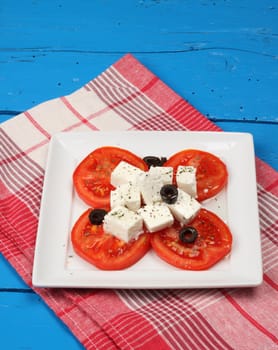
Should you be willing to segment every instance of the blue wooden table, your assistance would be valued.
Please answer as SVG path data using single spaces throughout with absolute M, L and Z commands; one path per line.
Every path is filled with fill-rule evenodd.
M 177 1 L 157 0 L 115 1 L 111 0 L 81 1 L 2 0 L 0 4 L 0 122 L 4 121 L 46 100 L 72 92 L 97 75 L 127 52 L 131 53 L 183 97 L 224 130 L 248 132 L 253 133 L 256 155 L 278 170 L 278 126 L 278 0 L 243 0 L 231 1 L 227 0 Z M 26 285 L 0 254 L 0 297 L 1 349 L 82 349 L 81 345 L 61 322 L 53 314 L 33 291 Z

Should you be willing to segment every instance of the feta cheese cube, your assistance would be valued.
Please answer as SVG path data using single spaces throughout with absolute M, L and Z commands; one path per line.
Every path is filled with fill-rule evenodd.
M 167 184 L 172 184 L 173 180 L 173 168 L 171 167 L 162 167 L 158 166 L 156 167 L 151 167 L 148 172 L 150 175 L 150 176 L 162 178 L 161 179 L 164 185 Z
M 127 183 L 137 183 L 138 179 L 140 175 L 144 174 L 144 171 L 124 161 L 121 161 L 114 169 L 111 173 L 110 183 L 115 187 Z
M 196 216 L 199 211 L 201 207 L 201 204 L 187 193 L 182 190 L 178 188 L 178 196 L 177 201 L 173 204 L 167 204 L 174 217 L 183 225 L 189 223 Z
M 141 216 L 143 219 L 145 225 L 149 232 L 155 232 L 171 226 L 173 224 L 174 220 L 174 219 L 168 207 L 165 205 L 161 203 L 157 203 L 152 205 L 147 205 L 139 209 L 138 212 Z
M 117 187 L 115 190 L 111 191 L 110 196 L 110 203 L 111 209 L 112 209 L 118 206 L 123 206 L 133 211 L 137 211 L 140 208 L 141 204 L 141 194 L 138 186 L 134 185 L 130 183 L 126 183 L 128 184 L 123 184 Z
M 161 202 L 161 198 L 160 191 L 163 185 L 164 185 L 162 179 L 147 172 L 146 174 L 145 172 L 145 176 L 140 177 L 139 187 L 140 189 L 143 201 L 146 204 L 153 204 L 157 202 Z
M 126 208 L 121 206 L 117 206 L 105 215 L 103 223 L 103 227 L 105 232 L 109 233 L 122 240 L 126 242 L 130 241 L 131 239 L 136 238 L 143 232 L 143 221 L 142 217 L 138 214 Z
M 196 168 L 192 166 L 178 166 L 176 176 L 176 182 L 178 187 L 196 199 L 197 193 L 196 172 Z

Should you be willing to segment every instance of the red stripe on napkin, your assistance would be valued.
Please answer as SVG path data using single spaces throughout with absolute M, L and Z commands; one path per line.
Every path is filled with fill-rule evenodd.
M 273 281 L 270 277 L 265 274 L 264 275 L 263 277 L 265 281 L 273 288 L 278 292 L 278 283 L 275 283 L 275 281 Z
M 270 167 L 260 160 L 256 159 L 264 273 L 264 283 L 256 288 L 223 290 L 94 290 L 33 288 L 87 349 L 241 349 L 273 349 L 278 348 L 277 339 L 277 322 L 274 310 L 278 309 L 277 286 L 278 258 L 277 254 L 278 174 Z M 132 55 L 128 54 L 82 88 L 70 95 L 46 102 L 27 111 L 3 124 L 0 132 L 3 152 L 1 150 L 0 245 L 1 252 L 17 271 L 27 284 L 32 287 L 31 278 L 34 250 L 46 157 L 46 147 L 52 134 L 61 131 L 74 130 L 199 130 L 222 131 L 144 66 Z M 18 132 L 17 126 L 24 128 L 24 134 Z M 244 337 L 239 336 L 244 329 Z
M 32 116 L 27 110 L 25 113 L 24 111 L 24 113 L 26 117 L 34 126 L 36 128 L 48 139 L 52 138 L 51 137 L 51 135 L 43 128 L 41 126 Z
M 227 299 L 237 310 L 240 314 L 244 317 L 261 332 L 268 337 L 275 343 L 278 344 L 278 339 L 275 335 L 270 332 L 257 321 L 245 310 L 239 305 L 233 297 L 224 291 L 223 292 L 223 293 Z
M 90 123 L 88 119 L 84 118 L 72 105 L 68 100 L 66 97 L 61 97 L 60 99 L 67 108 L 83 123 L 88 125 L 89 128 L 93 130 L 98 130 L 95 126 Z M 69 130 L 69 128 L 66 129 Z

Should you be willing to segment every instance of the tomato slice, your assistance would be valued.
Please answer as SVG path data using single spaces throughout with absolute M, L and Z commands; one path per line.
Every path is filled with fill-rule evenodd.
M 145 171 L 148 168 L 146 163 L 136 155 L 124 149 L 110 146 L 104 146 L 106 147 L 101 147 L 95 150 L 82 160 L 75 170 L 73 176 L 73 180 L 74 186 L 80 198 L 91 207 L 109 209 L 110 205 L 110 193 L 113 187 L 110 183 L 110 177 L 113 170 L 121 161 L 125 161 Z
M 168 263 L 182 269 L 189 270 L 204 270 L 209 268 L 226 256 L 231 251 L 232 241 L 232 235 L 227 225 L 215 214 L 205 209 L 201 209 L 190 225 L 196 229 L 198 233 L 197 239 L 192 243 L 182 243 L 179 238 L 179 232 L 181 228 L 180 224 L 177 222 L 171 227 L 152 234 L 151 243 L 152 247 L 159 257 Z
M 174 168 L 174 173 L 175 173 L 179 165 L 188 165 L 192 166 L 196 168 L 197 192 L 197 200 L 200 201 L 213 197 L 223 189 L 227 183 L 228 178 L 228 174 L 226 166 L 218 157 L 208 152 L 192 149 L 183 150 L 171 156 L 164 164 L 164 166 L 169 166 Z
M 89 214 L 92 209 L 87 209 L 79 218 L 76 222 L 71 232 L 71 239 L 74 250 L 79 256 L 95 266 L 103 270 L 119 270 L 124 269 L 134 264 L 142 258 L 150 248 L 150 234 L 146 232 L 141 234 L 137 239 L 134 239 L 127 243 L 103 231 L 103 225 L 94 225 L 89 222 Z

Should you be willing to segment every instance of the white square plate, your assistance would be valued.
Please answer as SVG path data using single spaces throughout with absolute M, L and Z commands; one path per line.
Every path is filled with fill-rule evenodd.
M 254 154 L 253 140 L 251 134 L 241 133 L 209 132 L 157 132 L 149 131 L 105 132 L 94 131 L 86 133 L 69 132 L 56 134 L 50 143 L 41 207 L 33 270 L 33 285 L 43 287 L 80 287 L 103 288 L 203 288 L 256 286 L 262 282 L 262 265 Z M 121 271 L 102 271 L 89 264 L 76 255 L 71 246 L 70 233 L 74 222 L 87 207 L 76 195 L 72 182 L 72 174 L 78 163 L 95 148 L 108 145 L 125 148 L 142 157 L 148 155 L 169 156 L 183 149 L 192 148 L 208 151 L 218 156 L 226 163 L 229 174 L 228 186 L 218 196 L 207 201 L 204 206 L 218 214 L 229 226 L 233 235 L 233 245 L 231 254 L 207 271 L 184 271 L 169 265 L 160 259 L 151 251 L 137 263 L 131 267 Z

